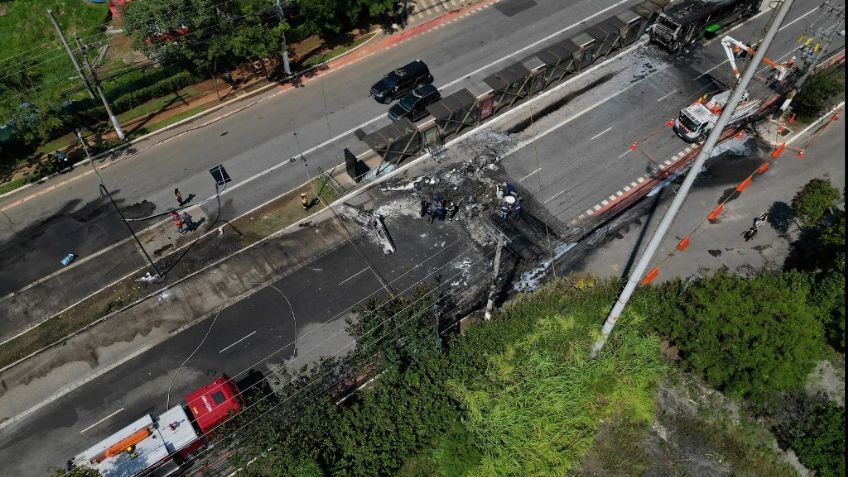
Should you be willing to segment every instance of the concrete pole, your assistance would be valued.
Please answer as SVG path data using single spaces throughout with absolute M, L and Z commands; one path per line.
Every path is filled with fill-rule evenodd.
M 500 238 L 498 238 L 494 261 L 494 266 L 492 282 L 489 289 L 488 298 L 484 315 L 484 320 L 488 321 L 491 320 L 495 294 L 497 287 L 497 281 L 499 273 L 501 258 L 504 241 Z
M 705 162 L 710 156 L 731 116 L 772 42 L 793 3 L 793 0 L 784 0 L 768 29 L 758 50 L 740 78 L 715 125 L 709 134 L 667 211 L 631 274 L 625 286 L 602 328 L 602 335 L 592 348 L 592 358 L 596 357 L 603 348 L 617 321 L 651 261 L 670 226 L 680 209 L 693 183 Z
M 283 65 L 284 71 L 287 76 L 291 76 L 291 71 L 290 67 L 288 50 L 286 41 L 285 30 L 282 33 L 282 49 L 283 51 L 282 55 Z M 281 25 L 282 28 L 285 22 L 284 11 L 284 5 L 282 0 L 275 0 Z
M 47 12 L 51 22 L 56 30 L 61 41 L 74 67 L 88 92 L 91 99 L 95 99 L 93 89 L 87 78 L 80 67 L 80 66 L 69 45 L 66 40 L 63 32 L 51 10 L 47 10 Z
M 84 64 L 89 71 L 94 81 L 95 87 L 100 97 L 109 118 L 114 128 L 119 139 L 123 141 L 126 137 L 116 117 L 113 113 L 109 105 L 96 74 L 95 70 L 90 63 L 85 53 L 86 47 L 78 37 L 77 33 L 74 33 L 74 37 L 79 47 L 83 53 L 82 58 Z
M 838 18 L 837 22 L 826 31 L 823 42 L 821 44 L 819 49 L 814 57 L 807 65 L 806 71 L 796 82 L 788 94 L 785 100 L 778 110 L 782 113 L 786 111 L 806 80 L 812 75 L 821 59 L 829 46 L 832 39 L 837 33 L 839 25 L 844 25 L 844 10 L 834 9 Z

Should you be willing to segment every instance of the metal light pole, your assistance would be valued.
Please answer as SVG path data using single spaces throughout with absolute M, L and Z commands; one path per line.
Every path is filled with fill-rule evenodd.
M 592 348 L 592 357 L 596 357 L 603 348 L 617 321 L 621 314 L 680 209 L 694 181 L 698 175 L 704 163 L 710 156 L 730 118 L 780 27 L 794 0 L 784 0 L 768 29 L 760 46 L 736 85 L 715 125 L 709 134 L 667 211 L 630 276 L 625 286 L 602 328 L 602 335 Z

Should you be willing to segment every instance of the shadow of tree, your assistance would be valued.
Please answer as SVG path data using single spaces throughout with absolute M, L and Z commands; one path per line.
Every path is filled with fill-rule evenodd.
M 778 233 L 786 233 L 794 222 L 795 216 L 794 212 L 790 205 L 782 201 L 775 201 L 768 210 L 768 222 Z

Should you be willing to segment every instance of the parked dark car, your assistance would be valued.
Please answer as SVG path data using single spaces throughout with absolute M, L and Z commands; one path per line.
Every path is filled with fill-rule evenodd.
M 431 104 L 437 101 L 441 98 L 440 94 L 436 87 L 431 84 L 424 84 L 417 87 L 411 92 L 406 95 L 397 103 L 390 108 L 388 114 L 390 120 L 395 121 L 401 118 L 407 117 L 414 122 L 424 117 L 428 114 L 426 107 Z
M 381 103 L 386 104 L 402 96 L 419 85 L 432 83 L 433 77 L 430 73 L 428 67 L 422 60 L 418 59 L 408 64 L 389 73 L 382 79 L 372 86 L 370 94 L 375 100 Z

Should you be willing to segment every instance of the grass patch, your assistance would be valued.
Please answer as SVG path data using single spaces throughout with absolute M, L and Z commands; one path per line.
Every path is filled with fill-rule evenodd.
M 303 64 L 303 69 L 307 69 L 309 68 L 330 60 L 360 45 L 372 38 L 376 33 L 360 36 L 355 41 L 350 44 L 337 47 L 325 53 L 313 56 L 307 59 Z
M 508 304 L 489 325 L 470 330 L 467 340 L 491 343 L 487 350 L 477 347 L 477 353 L 486 355 L 478 374 L 462 379 L 449 380 L 447 384 L 466 412 L 465 425 L 482 455 L 479 465 L 469 474 L 490 476 L 563 475 L 576 471 L 582 458 L 592 447 L 600 424 L 618 415 L 638 425 L 645 425 L 651 421 L 654 410 L 654 392 L 665 371 L 657 339 L 643 332 L 641 315 L 634 306 L 629 309 L 601 357 L 595 360 L 589 359 L 589 352 L 603 315 L 602 311 L 612 300 L 618 287 L 612 282 L 580 291 L 570 280 L 560 280 L 529 295 L 522 295 Z M 494 340 L 488 335 L 496 332 L 497 328 L 506 328 L 517 335 L 513 340 Z
M 3 194 L 19 188 L 31 182 L 31 176 L 27 176 L 0 184 L 0 194 Z
M 286 200 L 272 202 L 258 209 L 250 214 L 235 221 L 235 225 L 244 235 L 243 240 L 247 243 L 251 243 L 268 236 L 324 208 L 324 204 L 333 202 L 338 198 L 338 194 L 326 181 L 323 177 L 313 179 L 311 186 L 305 186 L 289 193 Z M 299 199 L 301 191 L 307 193 L 312 200 L 312 204 L 308 210 L 304 210 Z M 315 201 L 316 193 L 320 193 L 321 201 Z
M 40 89 L 54 89 L 65 88 L 73 71 L 73 67 L 60 42 L 47 14 L 48 9 L 53 11 L 58 21 L 68 36 L 77 30 L 85 38 L 97 33 L 97 28 L 105 22 L 108 16 L 108 9 L 106 3 L 97 5 L 81 0 L 70 1 L 62 0 L 17 0 L 0 2 L 0 7 L 6 11 L 0 18 L 0 36 L 3 40 L 3 49 L 0 59 L 6 60 L 11 64 L 21 63 L 27 70 L 28 76 L 33 82 L 32 87 Z
M 158 98 L 148 101 L 136 107 L 122 113 L 117 116 L 121 123 L 144 117 L 145 116 L 162 112 L 173 106 L 185 104 L 200 93 L 197 88 L 190 86 L 177 92 Z
M 207 106 L 197 106 L 181 112 L 156 123 L 147 128 L 147 133 L 153 132 L 171 125 L 197 114 L 207 109 Z

